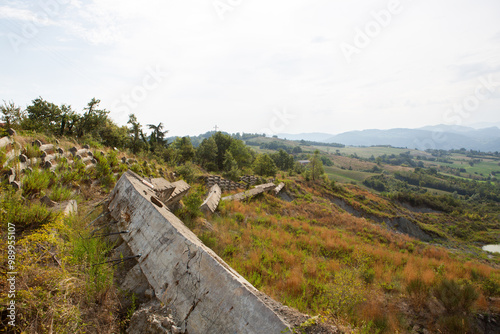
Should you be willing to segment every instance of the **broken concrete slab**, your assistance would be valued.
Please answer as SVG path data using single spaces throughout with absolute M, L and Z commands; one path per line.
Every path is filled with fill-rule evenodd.
M 154 295 L 169 309 L 173 310 L 175 324 L 183 332 L 193 334 L 238 333 L 243 334 L 258 333 L 280 333 L 291 330 L 289 324 L 277 314 L 266 304 L 258 290 L 231 268 L 219 257 L 196 237 L 174 214 L 164 207 L 159 207 L 151 202 L 151 197 L 156 196 L 154 190 L 142 183 L 140 177 L 130 172 L 125 172 L 117 183 L 111 194 L 108 208 L 111 218 L 118 222 L 114 225 L 117 230 L 127 230 L 131 232 L 120 236 L 135 254 L 142 254 L 138 259 L 139 266 L 154 291 Z
M 39 147 L 41 152 L 42 151 L 49 153 L 54 153 L 55 151 L 55 146 L 52 144 L 44 144 Z
M 40 200 L 41 203 L 44 204 L 49 207 L 55 207 L 58 203 L 52 200 L 47 196 L 43 196 Z
M 13 140 L 10 138 L 6 136 L 7 137 L 4 137 L 0 138 L 0 148 L 5 147 L 8 145 L 13 143 Z
M 216 184 L 210 188 L 210 189 L 206 199 L 204 201 L 200 206 L 200 210 L 204 212 L 209 212 L 214 213 L 220 201 L 221 197 L 221 188 Z
M 228 196 L 222 198 L 223 201 L 231 200 L 240 201 L 253 197 L 264 192 L 266 192 L 276 187 L 277 186 L 273 183 L 268 183 L 260 185 L 259 185 L 252 189 L 243 192 Z
M 10 184 L 13 188 L 17 190 L 21 189 L 21 187 L 20 182 L 16 181 L 12 181 L 14 182 L 10 182 Z
M 181 180 L 177 181 L 172 183 L 172 184 L 175 188 L 174 190 L 168 199 L 165 203 L 167 206 L 171 207 L 178 203 L 187 193 L 189 191 L 190 187 L 184 180 Z
M 276 187 L 273 191 L 275 195 L 278 195 L 280 191 L 284 188 L 285 184 L 286 183 L 283 182 L 279 183 L 278 187 L 277 185 Z
M 63 213 L 63 215 L 67 216 L 72 215 L 77 213 L 77 204 L 76 200 L 70 200 L 68 201 L 62 202 L 55 205 L 53 208 L 54 211 L 59 211 Z
M 166 203 L 176 188 L 176 186 L 171 183 L 163 178 L 152 178 L 150 182 L 153 186 L 158 198 L 164 203 Z

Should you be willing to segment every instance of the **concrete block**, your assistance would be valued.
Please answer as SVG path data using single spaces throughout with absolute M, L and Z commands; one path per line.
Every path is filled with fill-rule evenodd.
M 186 333 L 195 334 L 235 333 L 244 334 L 257 334 L 280 333 L 291 330 L 289 324 L 275 312 L 265 301 L 262 294 L 207 247 L 174 215 L 164 207 L 160 208 L 150 201 L 155 192 L 140 181 L 139 177 L 127 171 L 120 179 L 111 194 L 108 208 L 112 220 L 117 220 L 116 229 L 127 230 L 131 232 L 121 236 L 130 248 L 133 254 L 142 254 L 137 263 L 154 291 L 154 295 L 169 309 L 173 310 L 176 325 Z
M 60 211 L 66 216 L 72 215 L 77 213 L 77 204 L 76 200 L 70 200 L 68 201 L 62 202 L 54 206 L 53 209 L 55 211 Z
M 200 210 L 204 212 L 209 212 L 213 213 L 216 210 L 221 198 L 221 188 L 216 184 L 210 188 L 209 192 L 207 197 L 201 205 Z
M 6 136 L 7 137 L 2 137 L 0 140 L 0 148 L 4 147 L 12 143 L 13 142 L 12 139 Z
M 173 192 L 165 203 L 168 207 L 171 207 L 175 205 L 186 195 L 190 188 L 189 184 L 182 180 L 178 180 L 180 181 L 173 182 L 172 184 L 175 188 Z
M 243 200 L 248 199 L 264 192 L 265 192 L 269 191 L 277 186 L 273 183 L 269 183 L 265 184 L 259 185 L 252 189 L 239 193 L 222 198 L 223 201 L 230 200 L 242 201 Z
M 283 189 L 285 185 L 284 182 L 281 182 L 273 191 L 275 195 L 279 195 L 277 194 Z

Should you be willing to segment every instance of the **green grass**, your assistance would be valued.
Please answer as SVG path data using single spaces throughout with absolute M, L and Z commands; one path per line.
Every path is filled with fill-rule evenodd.
M 383 147 L 379 146 L 373 147 L 357 147 L 347 146 L 343 148 L 330 147 L 322 146 L 312 146 L 313 149 L 317 149 L 323 152 L 328 153 L 335 154 L 338 150 L 340 154 L 348 156 L 355 153 L 358 157 L 365 158 L 369 158 L 373 155 L 375 158 L 384 154 L 391 155 L 391 154 L 398 155 L 409 151 L 413 154 L 428 155 L 427 153 L 410 149 L 405 149 L 389 147 Z
M 339 168 L 335 166 L 324 166 L 325 173 L 332 179 L 337 182 L 346 183 L 352 182 L 350 181 L 363 182 L 367 178 L 378 174 L 372 173 L 352 170 L 344 169 Z
M 22 181 L 22 191 L 24 196 L 32 196 L 40 193 L 44 190 L 48 188 L 50 183 L 54 176 L 47 170 L 40 170 L 36 168 L 31 172 L 25 175 Z

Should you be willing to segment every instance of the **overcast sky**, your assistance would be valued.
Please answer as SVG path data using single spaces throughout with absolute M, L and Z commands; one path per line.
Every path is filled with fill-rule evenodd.
M 500 4 L 498 0 L 401 1 L 331 0 L 174 0 L 101 0 L 89 1 L 67 0 L 0 0 L 0 98 L 25 107 L 38 95 L 59 105 L 65 103 L 80 111 L 92 97 L 98 98 L 118 124 L 126 124 L 129 114 L 135 113 L 142 124 L 163 122 L 170 135 L 200 134 L 213 129 L 215 125 L 227 132 L 255 132 L 278 133 L 322 132 L 333 133 L 370 128 L 417 127 L 442 123 L 464 125 L 500 121 Z

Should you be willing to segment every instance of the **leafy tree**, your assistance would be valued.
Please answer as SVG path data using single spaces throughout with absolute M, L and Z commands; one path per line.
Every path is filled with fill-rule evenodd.
M 108 117 L 109 112 L 104 109 L 97 109 L 99 104 L 101 101 L 98 99 L 92 98 L 88 105 L 84 109 L 84 113 L 81 117 L 79 121 L 76 125 L 76 132 L 78 137 L 82 137 L 88 135 L 96 139 L 100 140 L 100 132 L 106 125 L 109 120 Z
M 40 96 L 32 101 L 32 105 L 28 106 L 26 110 L 27 116 L 22 123 L 22 128 L 29 130 L 42 130 L 48 133 L 55 134 L 59 130 L 62 110 L 56 105 L 45 100 L 43 100 Z
M 0 107 L 0 112 L 1 110 L 2 115 L 1 119 L 6 123 L 8 129 L 9 128 L 14 127 L 18 127 L 23 119 L 24 118 L 24 114 L 19 106 L 15 106 L 15 105 L 12 101 L 8 102 L 4 101 L 4 105 Z
M 238 181 L 240 176 L 241 176 L 238 168 L 238 164 L 236 160 L 234 158 L 231 152 L 231 151 L 228 150 L 225 155 L 224 164 L 224 171 L 223 176 L 229 179 L 234 181 Z
M 73 128 L 78 121 L 79 121 L 81 116 L 71 109 L 71 106 L 63 104 L 60 109 L 61 109 L 61 116 L 60 131 L 59 135 L 63 136 L 64 134 L 71 135 L 73 132 Z
M 268 154 L 262 154 L 257 156 L 256 160 L 255 160 L 253 168 L 255 173 L 262 176 L 275 176 L 277 171 L 277 168 L 274 162 Z
M 223 170 L 227 172 L 233 169 L 238 169 L 238 164 L 237 162 L 230 151 L 227 151 L 225 155 L 224 163 L 224 167 Z
M 154 124 L 148 124 L 149 129 L 153 130 L 151 134 L 150 135 L 150 142 L 152 145 L 157 144 L 162 146 L 166 146 L 165 134 L 169 132 L 167 131 L 169 130 L 163 131 L 164 126 L 162 122 L 159 123 L 159 124 L 155 126 Z
M 237 163 L 240 168 L 252 166 L 251 165 L 254 159 L 252 152 L 254 152 L 248 148 L 242 140 L 236 139 L 233 138 L 228 150 Z
M 224 164 L 225 154 L 226 152 L 229 148 L 233 140 L 229 135 L 221 133 L 222 132 L 218 132 L 213 135 L 213 137 L 217 146 L 217 155 L 216 159 L 217 169 L 219 170 L 223 170 Z
M 277 153 L 273 153 L 271 156 L 277 167 L 281 170 L 289 170 L 293 168 L 294 166 L 294 161 L 293 156 L 292 156 L 282 149 L 280 149 Z
M 192 160 L 195 154 L 195 151 L 191 142 L 190 138 L 187 136 L 184 137 L 176 139 L 173 144 L 174 148 L 175 148 L 178 162 L 183 163 L 187 162 Z
M 138 153 L 141 149 L 145 148 L 146 144 L 143 139 L 144 135 L 142 131 L 142 125 L 139 123 L 135 114 L 130 114 L 127 124 L 130 124 L 130 128 L 128 128 L 129 140 L 129 146 L 134 154 Z
M 308 170 L 310 171 L 311 175 L 313 181 L 319 179 L 324 172 L 323 164 L 321 159 L 319 150 L 315 150 L 314 154 L 309 158 L 310 162 L 308 166 Z
M 217 168 L 216 162 L 218 150 L 214 137 L 207 138 L 209 139 L 204 139 L 199 146 L 196 151 L 196 157 L 199 164 L 204 168 L 210 171 L 214 171 L 218 169 Z

